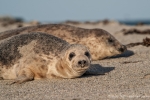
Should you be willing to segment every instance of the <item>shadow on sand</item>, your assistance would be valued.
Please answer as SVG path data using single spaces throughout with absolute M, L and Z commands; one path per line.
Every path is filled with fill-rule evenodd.
M 88 77 L 92 76 L 105 75 L 105 73 L 109 73 L 111 71 L 115 69 L 115 67 L 103 67 L 99 64 L 91 64 L 90 68 L 84 73 L 82 77 Z M 123 57 L 129 57 L 135 54 L 134 53 L 134 52 L 130 50 L 128 50 L 123 53 L 119 55 L 109 58 L 106 59 L 111 59 Z
M 89 76 L 87 77 L 91 76 L 104 75 L 106 74 L 104 73 L 107 73 L 115 69 L 115 67 L 103 67 L 99 64 L 91 64 L 90 68 L 86 71 L 82 77 L 86 77 Z
M 111 58 L 109 59 L 114 58 L 127 57 L 129 57 L 135 54 L 134 53 L 134 52 L 130 50 L 128 50 L 123 53 L 119 55 L 111 57 Z

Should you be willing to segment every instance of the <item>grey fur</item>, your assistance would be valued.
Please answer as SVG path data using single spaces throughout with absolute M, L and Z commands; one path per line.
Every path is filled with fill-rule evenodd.
M 89 51 L 86 46 L 79 44 L 70 44 L 67 42 L 50 34 L 37 32 L 31 32 L 33 33 L 28 33 L 24 34 L 16 35 L 3 40 L 0 43 L 0 79 L 14 79 L 16 80 L 12 83 L 21 83 L 29 81 L 36 79 L 47 78 L 49 79 L 54 78 L 74 78 L 79 77 L 85 73 L 86 71 L 90 66 L 91 56 Z M 71 61 L 68 59 L 71 57 L 70 55 L 72 52 L 76 54 L 73 56 Z M 90 55 L 85 55 L 87 51 Z
M 98 60 L 109 57 L 117 55 L 123 53 L 125 50 L 126 52 L 126 47 L 120 43 L 116 38 L 106 31 L 102 29 L 86 29 L 72 26 L 60 24 L 46 24 L 44 25 L 30 26 L 28 27 L 20 28 L 12 30 L 7 31 L 0 33 L 0 40 L 2 40 L 15 35 L 21 34 L 25 34 L 33 32 L 42 32 L 53 35 L 67 41 L 68 43 L 75 44 L 80 44 L 84 45 L 89 48 L 90 51 L 92 56 L 92 60 Z M 93 48 L 97 48 L 98 49 L 93 49 Z
M 51 32 L 57 31 L 59 28 L 61 31 L 65 31 L 72 35 L 73 36 L 72 39 L 73 37 L 76 38 L 82 39 L 83 37 L 87 37 L 91 35 L 92 32 L 95 32 L 95 36 L 98 37 L 102 35 L 108 35 L 106 31 L 105 33 L 105 30 L 101 29 L 85 29 L 72 26 L 68 25 L 58 24 L 42 24 L 44 25 L 32 26 L 24 27 L 16 29 L 14 29 L 3 32 L 0 33 L 0 40 L 2 40 L 12 36 L 24 33 L 39 32 L 41 32 L 41 29 L 44 29 L 44 32 L 48 33 Z
M 42 53 L 46 54 L 53 53 L 57 54 L 59 52 L 64 48 L 70 44 L 68 43 L 67 42 L 56 37 L 48 34 L 38 32 L 34 32 L 34 33 L 25 34 L 21 34 L 19 35 L 13 36 L 5 40 L 1 41 L 0 48 L 0 62 L 5 65 L 9 65 L 9 64 L 13 63 L 21 57 L 22 55 L 19 53 L 18 48 L 28 44 L 32 42 L 34 40 L 38 41 L 37 42 L 34 48 L 34 52 L 38 53 Z

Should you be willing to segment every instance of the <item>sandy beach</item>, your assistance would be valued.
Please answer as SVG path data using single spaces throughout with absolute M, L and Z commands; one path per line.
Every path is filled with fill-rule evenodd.
M 93 66 L 99 69 L 92 75 L 83 75 L 82 77 L 74 79 L 62 79 L 44 80 L 46 79 L 40 80 L 36 80 L 22 84 L 7 85 L 13 81 L 11 80 L 0 80 L 0 100 L 118 100 L 122 99 L 126 100 L 133 99 L 137 100 L 146 99 L 146 100 L 150 99 L 150 47 L 143 46 L 138 44 L 138 46 L 130 47 L 126 52 L 121 55 L 114 57 L 92 62 L 92 66 Z M 94 28 L 100 28 L 105 30 L 110 33 L 123 44 L 125 45 L 130 43 L 141 42 L 147 37 L 150 38 L 150 33 L 142 34 L 137 34 L 135 31 L 131 34 L 123 34 L 126 32 L 122 30 L 129 30 L 134 29 L 142 31 L 150 29 L 150 25 L 139 25 L 131 26 L 122 24 L 115 21 L 101 21 L 96 23 L 92 22 L 81 23 L 79 22 L 75 23 L 71 22 L 64 22 L 63 24 L 73 25 L 73 26 L 91 29 Z M 2 20 L 0 20 L 0 32 L 21 27 L 30 26 L 40 24 L 38 21 L 29 22 L 15 21 L 12 23 Z M 87 71 L 92 72 L 92 68 Z

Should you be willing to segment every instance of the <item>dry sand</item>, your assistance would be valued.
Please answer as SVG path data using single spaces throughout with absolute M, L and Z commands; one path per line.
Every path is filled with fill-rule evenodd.
M 128 51 L 121 55 L 116 57 L 92 62 L 93 66 L 99 68 L 98 73 L 105 73 L 105 75 L 84 75 L 83 77 L 74 79 L 66 79 L 40 80 L 36 80 L 22 84 L 7 85 L 7 83 L 11 83 L 13 81 L 11 80 L 0 80 L 0 100 L 110 100 L 118 100 L 122 99 L 126 100 L 130 99 L 139 100 L 143 99 L 148 100 L 150 100 L 150 47 L 140 46 L 141 45 L 133 47 L 132 47 L 128 49 Z M 146 29 L 150 29 L 150 26 L 145 25 L 143 26 L 130 26 L 124 25 L 113 21 L 104 25 L 101 21 L 101 23 L 93 24 L 89 23 L 70 24 L 78 27 L 91 28 L 100 28 L 104 29 L 108 31 L 118 39 L 121 43 L 126 44 L 133 42 L 141 42 L 143 38 L 148 37 L 150 38 L 150 35 L 139 35 L 135 34 L 129 35 L 125 35 L 120 31 L 123 29 L 130 29 L 134 28 L 142 30 Z M 4 27 L 0 25 L 0 31 L 8 30 L 11 29 L 16 28 L 14 23 L 14 25 L 9 25 Z

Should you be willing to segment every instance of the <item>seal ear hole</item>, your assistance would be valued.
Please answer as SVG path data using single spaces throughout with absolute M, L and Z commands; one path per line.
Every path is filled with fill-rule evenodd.
M 85 54 L 87 57 L 91 57 L 90 56 L 89 52 L 85 52 Z
M 73 53 L 72 51 L 69 55 L 69 58 L 70 62 L 75 55 L 74 51 Z

